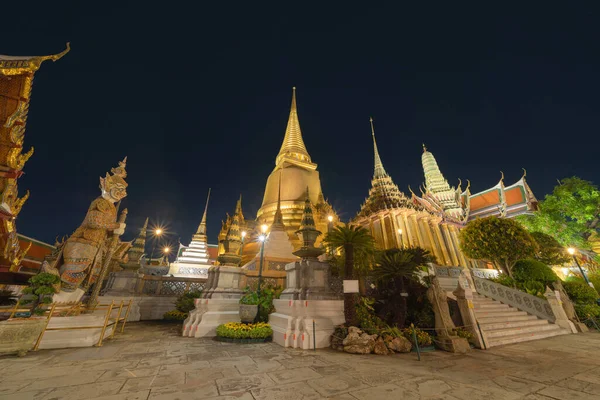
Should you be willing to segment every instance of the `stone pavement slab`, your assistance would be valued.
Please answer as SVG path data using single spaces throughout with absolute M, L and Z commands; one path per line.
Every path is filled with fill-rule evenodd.
M 367 355 L 353 355 L 326 349 L 315 352 L 284 348 L 272 343 L 239 345 L 179 336 L 178 325 L 149 322 L 128 324 L 125 333 L 105 342 L 102 348 L 44 350 L 19 358 L 12 356 L 0 356 L 0 399 L 35 400 L 137 400 L 160 399 L 266 400 L 323 399 L 341 400 L 384 399 L 514 400 L 600 399 L 600 334 L 592 332 L 584 334 L 562 336 L 457 355 L 439 351 L 423 354 L 420 362 L 414 353 L 385 356 Z

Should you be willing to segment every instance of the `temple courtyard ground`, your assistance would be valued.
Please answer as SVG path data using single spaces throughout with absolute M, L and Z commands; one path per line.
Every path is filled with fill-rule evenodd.
M 0 356 L 0 399 L 95 399 L 99 400 L 186 399 L 337 399 L 342 400 L 369 399 L 504 399 L 600 399 L 600 333 L 561 336 L 538 341 L 507 346 L 485 351 L 473 351 L 466 355 L 456 355 L 439 351 L 423 354 L 421 362 L 414 353 L 389 356 L 358 356 L 329 350 L 305 351 L 286 349 L 272 343 L 247 345 L 226 344 L 204 339 L 178 337 L 179 326 L 156 323 L 132 323 L 127 326 L 125 333 L 105 342 L 104 347 L 60 350 L 44 350 L 19 358 L 12 356 Z

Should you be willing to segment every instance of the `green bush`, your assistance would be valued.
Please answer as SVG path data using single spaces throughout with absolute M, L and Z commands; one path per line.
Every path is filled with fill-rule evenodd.
M 387 324 L 380 318 L 376 315 L 373 306 L 376 300 L 366 297 L 361 297 L 358 303 L 356 308 L 358 324 L 361 329 L 369 334 L 374 334 L 378 333 L 382 330 L 388 328 Z
M 188 313 L 185 313 L 178 310 L 174 310 L 167 312 L 163 315 L 163 319 L 169 321 L 183 321 L 188 317 Z
M 490 281 L 509 287 L 516 287 L 516 281 L 508 275 L 506 274 L 499 274 L 497 277 L 489 279 Z
M 551 284 L 559 279 L 552 269 L 545 264 L 539 261 L 531 259 L 518 260 L 512 270 L 513 277 L 516 281 L 520 282 L 535 281 L 540 282 L 545 286 Z
M 462 338 L 464 338 L 470 341 L 474 338 L 474 335 L 469 331 L 463 328 L 456 328 L 454 332 L 455 332 L 456 335 Z
M 218 337 L 237 339 L 264 339 L 272 337 L 273 332 L 269 324 L 260 322 L 255 324 L 247 324 L 232 322 L 220 325 L 215 329 Z
M 600 306 L 593 304 L 576 304 L 575 308 L 577 315 L 582 322 L 591 327 L 595 327 L 591 319 L 594 319 L 596 323 L 600 325 Z
M 185 293 L 177 298 L 175 305 L 176 309 L 181 312 L 186 314 L 195 309 L 195 299 L 200 298 L 202 294 L 202 291 L 190 291 Z
M 543 282 L 532 280 L 521 282 L 517 283 L 517 288 L 531 295 L 539 297 L 545 299 L 544 292 L 545 294 L 546 287 Z
M 598 294 L 595 289 L 591 287 L 585 283 L 574 281 L 568 281 L 563 283 L 564 288 L 567 293 L 569 297 L 574 303 L 583 305 L 590 304 L 596 304 L 596 299 L 598 298 Z
M 268 315 L 276 311 L 273 305 L 273 299 L 278 299 L 284 288 L 267 285 L 261 288 L 260 297 L 257 291 L 254 291 L 247 287 L 244 295 L 240 300 L 240 304 L 249 305 L 259 305 L 259 312 L 257 318 L 258 322 L 268 322 Z

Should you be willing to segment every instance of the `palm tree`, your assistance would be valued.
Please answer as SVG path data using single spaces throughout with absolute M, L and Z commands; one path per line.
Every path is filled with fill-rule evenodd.
M 355 258 L 365 258 L 374 253 L 375 247 L 375 242 L 368 230 L 362 227 L 348 224 L 346 225 L 338 226 L 327 233 L 323 241 L 326 245 L 335 249 L 341 252 L 344 258 L 344 279 L 348 280 L 355 279 Z M 344 312 L 347 326 L 357 326 L 356 309 L 356 295 L 351 293 L 344 293 Z
M 436 261 L 429 251 L 418 247 L 413 247 L 404 249 L 388 249 L 378 253 L 376 256 L 376 267 L 373 271 L 373 277 L 379 281 L 379 286 L 386 289 L 390 295 L 386 302 L 385 307 L 392 316 L 392 320 L 399 326 L 403 326 L 407 313 L 407 299 L 405 294 L 407 285 L 411 281 L 418 281 L 419 277 L 419 271 L 429 263 Z

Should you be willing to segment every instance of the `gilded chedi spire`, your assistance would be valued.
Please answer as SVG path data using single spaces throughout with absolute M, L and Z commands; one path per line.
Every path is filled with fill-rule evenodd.
M 369 195 L 358 214 L 357 218 L 368 216 L 383 210 L 402 207 L 415 208 L 409 200 L 398 188 L 384 169 L 378 150 L 375 138 L 372 118 L 370 119 L 374 150 L 374 172 L 372 182 L 372 186 L 369 191 Z
M 284 169 L 280 169 L 279 172 L 278 198 L 277 203 L 277 208 L 275 213 L 273 222 L 270 229 L 271 232 L 276 231 L 285 231 L 285 226 L 283 222 L 283 216 L 281 210 L 281 175 Z
M 284 139 L 279 152 L 276 158 L 276 165 L 279 166 L 284 161 L 290 161 L 294 163 L 307 164 L 311 165 L 311 159 L 304 144 L 300 127 L 296 103 L 296 89 L 294 86 L 293 90 L 291 107 Z
M 383 166 L 378 150 L 375 137 L 373 122 L 373 118 L 371 116 L 370 120 L 372 136 L 373 139 L 374 153 L 375 168 L 374 169 L 374 179 L 378 178 L 382 178 L 388 176 Z
M 198 235 L 202 235 L 206 236 L 206 230 L 207 210 L 210 197 L 211 189 L 210 187 L 209 189 L 202 219 L 200 224 L 196 233 Z
M 239 253 L 242 242 L 240 226 L 244 223 L 241 202 L 242 198 L 241 195 L 237 202 L 235 212 L 231 219 L 225 238 L 222 242 L 224 253 L 219 255 L 218 260 L 221 265 L 238 266 L 241 260 Z

